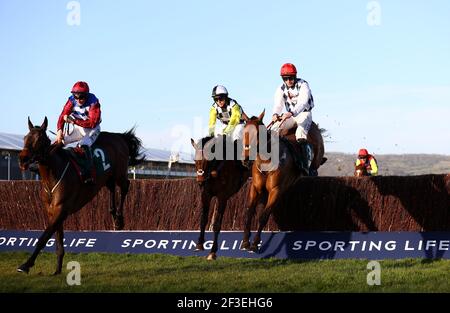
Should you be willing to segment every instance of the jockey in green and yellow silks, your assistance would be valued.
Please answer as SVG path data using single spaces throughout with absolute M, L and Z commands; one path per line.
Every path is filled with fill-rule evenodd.
M 215 132 L 216 121 L 219 120 L 222 122 L 223 126 L 221 134 L 232 136 L 233 141 L 243 138 L 242 137 L 244 126 L 244 113 L 241 106 L 233 99 L 229 98 L 227 89 L 224 86 L 218 85 L 213 88 L 212 95 L 214 102 L 210 110 L 209 119 L 209 135 L 214 136 Z

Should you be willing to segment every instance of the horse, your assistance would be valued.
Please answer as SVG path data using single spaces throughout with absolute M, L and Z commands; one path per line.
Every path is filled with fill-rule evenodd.
M 281 197 L 300 177 L 305 176 L 296 164 L 293 153 L 295 153 L 287 139 L 274 132 L 267 129 L 262 122 L 265 112 L 264 110 L 258 117 L 254 116 L 247 120 L 244 129 L 243 150 L 244 158 L 246 162 L 250 159 L 252 153 L 256 153 L 256 158 L 253 163 L 252 168 L 252 182 L 247 200 L 246 219 L 244 227 L 244 234 L 241 249 L 257 252 L 261 237 L 261 233 L 267 223 L 272 212 L 279 202 Z M 250 246 L 250 231 L 252 219 L 255 214 L 256 207 L 259 203 L 264 205 L 264 209 L 260 214 L 257 232 L 252 244 Z M 318 160 L 313 160 L 312 164 L 316 169 L 327 160 L 323 156 L 323 140 L 319 130 L 318 134 L 322 147 L 314 147 L 314 150 L 321 152 L 313 156 Z M 267 140 L 266 154 L 262 153 L 263 148 L 262 144 L 259 140 L 261 130 L 266 132 Z M 278 151 L 273 151 L 273 146 L 274 140 L 278 141 Z M 270 147 L 272 149 L 269 154 Z
M 57 262 L 54 276 L 61 273 L 64 254 L 64 235 L 63 224 L 68 216 L 78 211 L 90 201 L 104 185 L 110 190 L 110 212 L 113 216 L 115 229 L 120 230 L 124 227 L 123 212 L 124 202 L 129 189 L 128 170 L 129 165 L 137 165 L 144 160 L 138 155 L 142 145 L 141 141 L 134 133 L 134 128 L 122 133 L 101 132 L 95 143 L 94 155 L 101 157 L 104 171 L 102 175 L 98 175 L 93 185 L 84 184 L 80 179 L 77 170 L 71 160 L 68 151 L 62 148 L 62 144 L 52 144 L 46 133 L 48 121 L 46 116 L 41 126 L 34 126 L 28 117 L 29 132 L 24 138 L 24 148 L 19 154 L 19 165 L 22 170 L 26 170 L 32 164 L 37 163 L 42 183 L 41 199 L 47 211 L 48 217 L 48 225 L 38 240 L 35 250 L 25 263 L 18 267 L 16 271 L 27 273 L 34 264 L 39 252 L 43 249 L 50 238 L 55 233 Z M 116 208 L 115 193 L 116 184 L 120 190 L 120 204 L 118 209 Z
M 366 166 L 363 164 L 358 164 L 360 165 L 355 165 L 354 176 L 357 177 L 370 176 L 370 175 L 367 170 Z
M 217 259 L 218 242 L 218 238 L 221 228 L 222 221 L 225 209 L 229 198 L 240 190 L 247 180 L 249 176 L 250 171 L 242 166 L 241 161 L 236 157 L 241 154 L 235 154 L 232 159 L 228 158 L 216 157 L 212 154 L 218 151 L 219 145 L 223 144 L 223 155 L 227 156 L 226 146 L 230 147 L 239 148 L 229 139 L 229 135 L 222 137 L 207 137 L 203 138 L 197 143 L 191 138 L 191 143 L 195 150 L 195 158 L 196 180 L 201 190 L 201 209 L 200 234 L 196 246 L 196 251 L 204 251 L 205 230 L 208 220 L 210 205 L 212 198 L 216 197 L 218 201 L 217 213 L 213 222 L 214 239 L 210 252 L 207 257 L 208 261 Z

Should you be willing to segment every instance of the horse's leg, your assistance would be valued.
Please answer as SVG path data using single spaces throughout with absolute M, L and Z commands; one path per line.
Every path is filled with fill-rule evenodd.
M 129 191 L 130 181 L 126 178 L 120 185 L 120 204 L 118 209 L 116 213 L 115 228 L 117 230 L 122 230 L 124 227 L 123 209 L 125 200 L 128 192 Z
M 61 274 L 64 255 L 65 254 L 64 247 L 64 240 L 63 223 L 60 223 L 57 228 L 55 234 L 56 244 L 57 264 L 54 274 L 55 275 Z
M 17 268 L 17 272 L 23 272 L 28 273 L 30 268 L 35 265 L 35 261 L 38 255 L 58 228 L 61 224 L 62 225 L 66 217 L 65 211 L 63 211 L 63 207 L 61 206 L 54 212 L 58 212 L 51 216 L 52 217 L 49 223 L 49 226 L 45 229 L 43 233 L 38 240 L 36 247 L 33 253 L 26 262 Z
M 261 213 L 260 215 L 258 229 L 251 247 L 250 249 L 255 252 L 258 251 L 258 246 L 261 240 L 261 233 L 264 228 L 267 224 L 268 220 L 276 202 L 277 201 L 280 194 L 280 191 L 278 187 L 274 187 L 276 188 L 271 189 L 268 196 L 268 200 L 266 205 L 264 209 Z
M 257 191 L 254 185 L 252 184 L 250 188 L 249 194 L 247 199 L 246 218 L 244 228 L 244 233 L 242 242 L 241 247 L 241 249 L 246 250 L 250 249 L 250 243 L 249 241 L 250 237 L 251 225 L 254 214 L 255 216 L 256 207 L 261 196 Z
M 209 260 L 214 260 L 216 259 L 216 255 L 218 248 L 218 238 L 221 228 L 221 226 L 225 209 L 226 207 L 227 201 L 228 200 L 219 198 L 218 201 L 218 206 L 217 215 L 213 225 L 214 237 L 213 244 L 210 252 L 207 258 Z
M 110 204 L 109 211 L 113 218 L 113 221 L 115 225 L 116 223 L 116 208 L 115 189 L 115 184 L 113 180 L 108 180 L 106 184 L 107 187 L 110 192 Z
M 211 196 L 208 192 L 203 190 L 201 196 L 201 205 L 202 205 L 201 209 L 200 232 L 200 233 L 196 247 L 196 251 L 203 251 L 204 249 L 203 245 L 205 241 L 205 233 L 206 225 L 208 221 L 209 209 L 210 208 Z

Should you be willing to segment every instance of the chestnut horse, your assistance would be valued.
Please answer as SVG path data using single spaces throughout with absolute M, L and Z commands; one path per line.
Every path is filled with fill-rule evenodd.
M 42 184 L 41 198 L 46 208 L 49 220 L 48 225 L 39 239 L 33 253 L 25 263 L 18 267 L 17 271 L 28 273 L 29 269 L 33 266 L 38 255 L 55 232 L 57 262 L 55 274 L 61 274 L 64 252 L 63 239 L 64 241 L 63 224 L 69 215 L 78 211 L 84 206 L 105 186 L 109 189 L 111 194 L 110 211 L 114 219 L 115 229 L 123 229 L 124 224 L 123 217 L 123 207 L 130 183 L 128 179 L 128 165 L 138 165 L 143 159 L 138 157 L 141 146 L 141 140 L 134 135 L 134 128 L 122 134 L 116 133 L 101 132 L 95 143 L 94 155 L 102 155 L 104 170 L 103 175 L 97 175 L 95 184 L 91 185 L 84 184 L 80 179 L 68 156 L 68 152 L 62 149 L 62 145 L 52 144 L 46 133 L 48 122 L 45 116 L 42 126 L 34 126 L 28 117 L 29 132 L 24 138 L 24 147 L 19 156 L 19 165 L 22 170 L 26 170 L 31 164 L 37 161 Z M 115 191 L 116 184 L 120 189 L 120 206 L 116 210 Z
M 266 225 L 271 214 L 278 202 L 280 198 L 286 191 L 291 186 L 303 175 L 296 164 L 290 144 L 287 139 L 267 129 L 262 122 L 265 112 L 263 111 L 259 117 L 253 117 L 246 121 L 243 143 L 244 145 L 244 157 L 245 161 L 249 160 L 252 153 L 257 155 L 252 167 L 252 182 L 248 196 L 247 203 L 246 220 L 244 228 L 244 236 L 241 248 L 245 250 L 257 251 L 261 236 L 262 231 Z M 250 246 L 250 232 L 252 220 L 258 203 L 262 203 L 265 207 L 260 214 L 257 232 L 252 244 Z M 316 164 L 315 170 L 327 160 L 323 156 L 323 141 L 320 130 L 317 127 L 318 135 L 320 138 L 319 142 L 322 146 L 318 148 L 314 146 L 313 151 L 320 151 L 320 153 L 316 154 L 312 164 Z M 266 132 L 267 144 L 266 148 L 259 140 L 261 131 Z M 274 140 L 279 143 L 274 145 Z
M 233 150 L 238 148 L 227 135 L 222 137 L 206 137 L 202 139 L 197 143 L 191 138 L 191 143 L 195 150 L 195 158 L 196 178 L 201 190 L 201 210 L 200 233 L 196 247 L 196 251 L 204 251 L 205 231 L 208 220 L 211 200 L 215 196 L 218 201 L 218 205 L 216 215 L 213 224 L 214 237 L 213 244 L 207 259 L 210 260 L 215 260 L 217 256 L 218 244 L 218 238 L 221 228 L 222 221 L 227 202 L 230 197 L 240 190 L 249 177 L 250 171 L 242 166 L 241 161 L 237 159 L 241 154 L 233 153 L 233 156 L 227 154 L 227 146 L 229 151 L 231 147 Z M 219 145 L 222 147 L 223 154 L 218 152 Z M 221 155 L 226 157 L 216 157 Z M 217 152 L 217 155 L 213 154 Z

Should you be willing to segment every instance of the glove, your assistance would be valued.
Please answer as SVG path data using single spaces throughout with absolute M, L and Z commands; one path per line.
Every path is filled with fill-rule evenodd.
M 277 114 L 273 114 L 272 118 L 272 122 L 274 122 L 274 123 L 278 121 L 279 119 L 279 115 Z
M 63 133 L 63 132 L 61 129 L 57 131 L 57 134 L 56 141 L 58 144 L 62 142 L 64 138 Z

